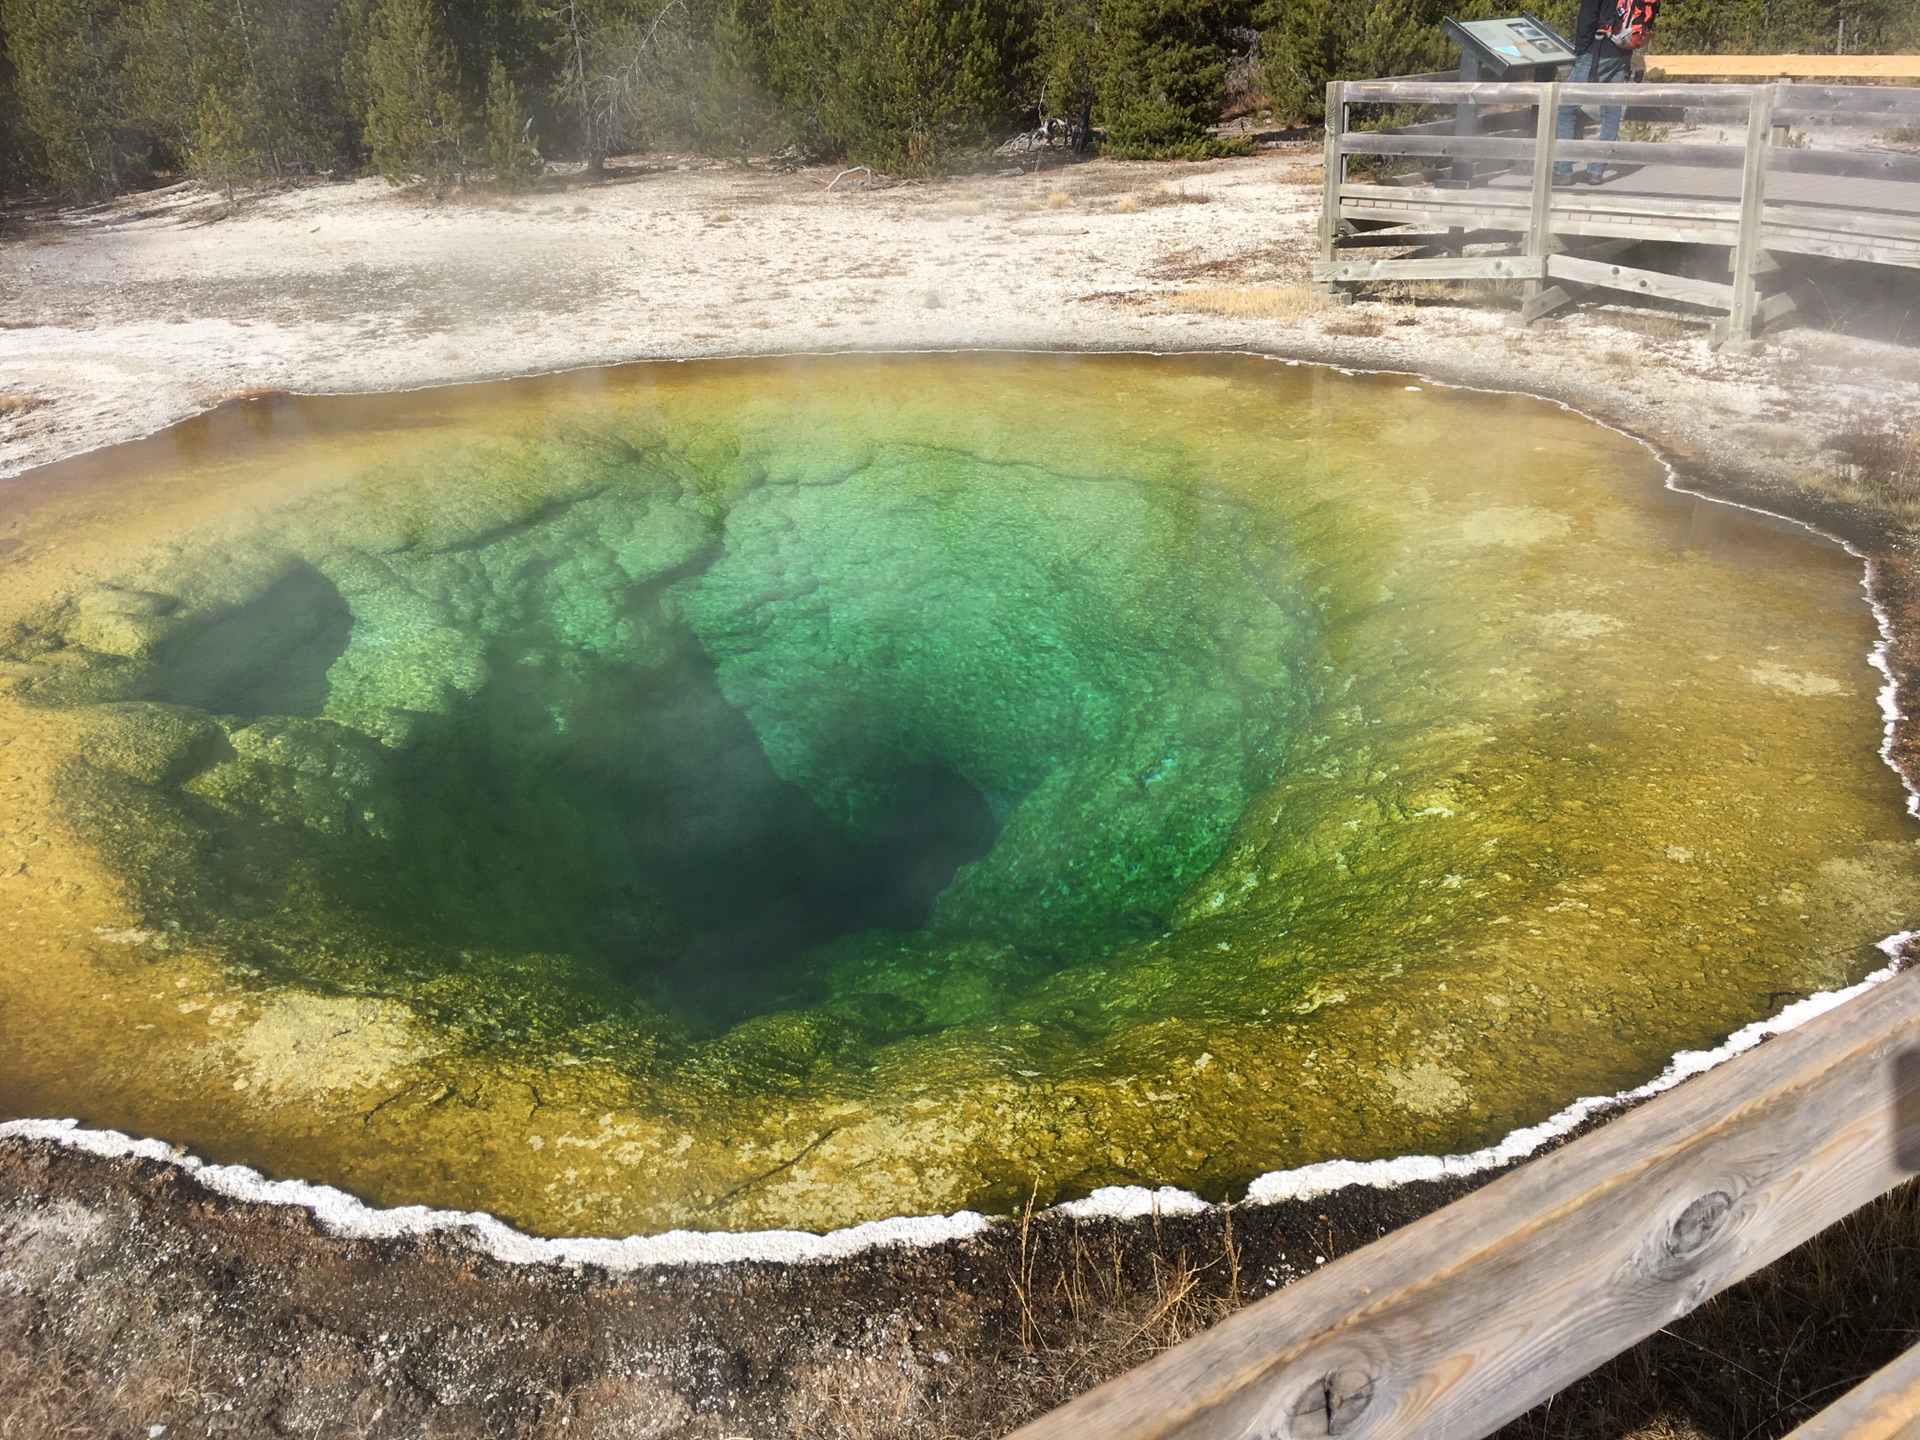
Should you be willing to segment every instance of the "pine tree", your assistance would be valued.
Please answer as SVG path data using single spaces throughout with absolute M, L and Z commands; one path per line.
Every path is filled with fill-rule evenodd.
M 545 163 L 532 139 L 533 121 L 521 101 L 518 91 L 509 78 L 504 64 L 496 58 L 491 65 L 485 103 L 484 122 L 486 157 L 496 184 L 508 189 L 523 189 L 541 175 Z
M 688 32 L 691 26 L 688 0 L 553 0 L 545 12 L 550 28 L 549 53 L 558 76 L 553 94 L 574 128 L 576 142 L 591 171 L 598 171 L 617 147 L 642 143 L 646 122 L 658 114 L 663 92 L 677 88 L 689 60 Z
M 25 186 L 37 168 L 36 157 L 31 151 L 32 139 L 21 122 L 17 84 L 4 25 L 0 23 L 0 197 Z
M 702 45 L 696 96 L 696 133 L 703 150 L 744 162 L 756 148 L 771 148 L 783 139 L 780 108 L 773 97 L 769 71 L 769 22 L 765 7 L 748 0 L 718 0 Z
M 197 112 L 194 144 L 186 159 L 190 170 L 202 184 L 221 190 L 231 202 L 236 186 L 262 175 L 265 160 L 253 139 L 259 128 L 258 123 L 250 125 L 228 104 L 218 88 L 209 88 L 203 95 Z
M 468 112 L 461 96 L 457 66 L 429 0 L 379 0 L 371 20 L 365 67 L 367 101 L 366 135 L 373 163 L 393 185 L 422 179 L 437 191 L 462 179 L 467 167 Z
M 1241 147 L 1212 137 L 1208 128 L 1218 117 L 1231 32 L 1241 13 L 1235 0 L 1102 0 L 1098 21 L 1105 52 L 1098 88 L 1100 118 L 1105 128 L 1105 152 L 1125 158 L 1177 157 L 1193 158 L 1234 152 Z
M 1041 0 L 1037 18 L 1037 53 L 1033 79 L 1036 119 L 1040 122 L 1066 120 L 1075 150 L 1085 149 L 1091 139 L 1097 80 L 1101 71 L 1101 39 L 1098 29 L 1098 0 Z
M 1344 74 L 1346 48 L 1338 0 L 1269 0 L 1255 16 L 1262 33 L 1265 79 L 1277 119 L 1317 123 L 1324 116 L 1326 85 Z
M 1030 61 L 1031 32 L 1018 0 L 894 0 L 884 5 L 865 0 L 826 0 L 815 13 L 826 39 L 817 67 L 824 80 L 819 97 L 821 124 L 851 159 L 896 173 L 937 173 L 964 157 L 978 155 L 1020 124 L 1022 84 Z M 790 74 L 803 63 L 790 58 Z
M 0 26 L 6 33 L 22 127 L 31 138 L 45 179 L 61 190 L 77 194 L 107 194 L 123 189 L 143 173 L 141 136 L 129 119 L 123 68 L 125 45 L 119 5 L 113 0 L 0 0 Z

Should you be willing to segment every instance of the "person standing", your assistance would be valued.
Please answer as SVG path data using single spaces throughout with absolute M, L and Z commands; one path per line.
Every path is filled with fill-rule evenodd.
M 1581 0 L 1575 39 L 1575 57 L 1569 78 L 1572 83 L 1615 84 L 1632 80 L 1632 53 L 1648 45 L 1660 0 Z M 1623 107 L 1611 104 L 1600 108 L 1600 139 L 1606 143 L 1617 139 Z M 1556 136 L 1563 141 L 1576 137 L 1577 107 L 1563 105 L 1556 116 Z M 1555 163 L 1553 179 L 1556 186 L 1575 183 L 1571 162 Z M 1586 166 L 1585 179 L 1595 185 L 1604 179 L 1605 164 L 1594 160 Z

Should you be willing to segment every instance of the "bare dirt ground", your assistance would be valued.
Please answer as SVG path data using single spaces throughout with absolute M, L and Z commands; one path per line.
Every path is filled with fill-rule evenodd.
M 386 390 L 644 358 L 913 348 L 1244 349 L 1549 395 L 1655 441 L 1692 482 L 1776 507 L 1845 534 L 1870 555 L 1900 638 L 1890 658 L 1907 694 L 1920 667 L 1920 585 L 1899 507 L 1847 480 L 1835 443 L 1856 432 L 1912 429 L 1920 410 L 1920 290 L 1876 275 L 1803 275 L 1804 311 L 1818 321 L 1742 359 L 1709 351 L 1704 317 L 1621 307 L 1587 308 L 1521 331 L 1505 297 L 1405 293 L 1336 308 L 1306 289 L 1320 180 L 1317 151 L 1284 148 L 1205 166 L 1090 162 L 1060 170 L 863 189 L 824 170 L 782 174 L 634 159 L 593 185 L 559 176 L 533 196 L 428 202 L 368 180 L 221 199 L 181 187 L 79 211 L 16 213 L 0 229 L 0 475 L 144 434 L 240 393 Z M 1008 1223 L 970 1241 L 825 1265 L 605 1273 L 500 1265 L 455 1240 L 360 1242 L 325 1235 L 305 1212 L 225 1201 L 171 1166 L 0 1142 L 0 1440 L 61 1436 L 540 1437 L 986 1436 L 1013 1424 L 1456 1193 L 1427 1186 L 1178 1221 Z M 1920 1331 L 1920 1288 L 1900 1280 L 1920 1251 L 1910 1195 L 1891 1210 L 1900 1272 L 1876 1281 L 1871 1310 L 1777 1266 L 1751 1300 L 1719 1300 L 1587 1383 L 1605 1393 L 1515 1422 L 1510 1437 L 1777 1435 Z M 1704 1403 L 1739 1391 L 1719 1352 L 1758 1332 L 1725 1322 L 1740 1304 L 1765 1311 L 1781 1345 L 1727 1362 L 1775 1377 L 1765 1415 Z M 1802 1271 L 1852 1263 L 1829 1243 Z M 1914 773 L 1910 725 L 1895 757 Z
M 1194 165 L 1096 161 L 1052 170 L 860 189 L 864 177 L 813 169 L 784 174 L 651 157 L 620 162 L 605 182 L 556 176 L 536 195 L 428 201 L 369 179 L 223 199 L 184 186 L 81 210 L 14 218 L 0 246 L 0 444 L 0 475 L 148 432 L 241 392 L 277 388 L 314 392 L 404 388 L 637 359 L 867 349 L 978 348 L 1259 350 L 1555 396 L 1712 468 L 1786 477 L 1818 466 L 1831 429 L 1852 419 L 1920 412 L 1920 353 L 1887 340 L 1803 328 L 1748 359 L 1710 353 L 1705 318 L 1606 306 L 1519 329 L 1510 310 L 1434 294 L 1343 308 L 1319 303 L 1306 288 L 1320 190 L 1317 149 L 1282 145 L 1249 159 Z M 1897 337 L 1920 293 L 1862 294 L 1859 277 L 1814 283 L 1808 311 Z

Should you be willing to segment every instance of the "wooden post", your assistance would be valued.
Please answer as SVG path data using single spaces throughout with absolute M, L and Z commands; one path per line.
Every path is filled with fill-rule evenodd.
M 1525 253 L 1530 257 L 1543 259 L 1554 249 L 1551 234 L 1552 169 L 1557 131 L 1560 86 L 1558 82 L 1540 84 L 1533 161 L 1530 210 Z M 1527 324 L 1569 300 L 1566 290 L 1537 281 L 1527 281 L 1521 315 L 1522 324 Z
M 1738 237 L 1732 260 L 1733 305 L 1728 318 L 1712 327 L 1715 346 L 1744 353 L 1754 345 L 1753 333 L 1758 310 L 1757 273 L 1760 262 L 1765 186 L 1776 86 L 1769 85 L 1752 87 L 1743 173 Z
M 1324 136 L 1324 172 L 1323 205 L 1320 223 L 1321 259 L 1330 262 L 1334 259 L 1340 221 L 1340 190 L 1344 182 L 1344 158 L 1340 146 L 1347 122 L 1343 82 L 1335 81 L 1327 85 Z M 1350 296 L 1332 281 L 1318 287 L 1322 294 L 1337 301 L 1350 300 Z

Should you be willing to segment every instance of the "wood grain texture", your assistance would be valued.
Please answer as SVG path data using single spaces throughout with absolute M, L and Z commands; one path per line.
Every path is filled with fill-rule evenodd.
M 1339 138 L 1340 153 L 1414 157 L 1452 157 L 1517 161 L 1533 159 L 1536 140 L 1493 136 L 1457 136 L 1417 135 L 1394 131 L 1351 132 Z M 1557 158 L 1625 164 L 1665 164 L 1731 168 L 1741 165 L 1742 151 L 1738 146 L 1618 141 L 1564 141 L 1558 142 Z M 1815 173 L 1847 173 L 1842 164 L 1853 157 L 1843 152 L 1792 152 L 1798 155 L 1820 154 L 1820 161 L 1807 167 Z M 1863 163 L 1861 174 L 1878 176 L 1888 171 Z M 1888 155 L 1884 159 L 1913 162 L 1913 157 Z M 1820 163 L 1832 159 L 1832 169 Z
M 1776 105 L 1776 116 L 1793 121 L 1829 121 L 1847 123 L 1863 118 L 1871 118 L 1920 115 L 1920 87 L 1782 85 Z
M 1540 106 L 1534 113 L 1534 167 L 1526 200 L 1526 254 L 1546 255 L 1553 246 L 1553 146 L 1559 126 L 1559 85 L 1543 83 L 1540 87 Z M 1526 294 L 1526 300 L 1536 300 L 1540 294 L 1540 286 L 1533 284 Z
M 1743 170 L 1739 229 L 1732 261 L 1732 300 L 1726 324 L 1715 331 L 1716 342 L 1749 340 L 1753 333 L 1759 294 L 1754 275 L 1758 255 L 1762 254 L 1765 187 L 1768 173 L 1775 94 L 1772 86 L 1753 87 Z
M 1390 280 L 1503 279 L 1541 279 L 1545 273 L 1543 258 L 1523 256 L 1438 257 L 1429 259 L 1383 260 L 1348 259 L 1320 260 L 1312 263 L 1312 279 L 1321 282 L 1358 283 Z
M 1792 149 L 1782 147 L 1771 149 L 1768 158 L 1769 168 L 1779 172 L 1830 176 L 1838 178 L 1920 182 L 1920 156 L 1881 151 Z
M 1388 79 L 1346 82 L 1347 103 L 1533 105 L 1538 90 L 1537 82 L 1483 82 L 1451 83 L 1422 80 Z M 1562 104 L 1603 105 L 1630 103 L 1636 106 L 1669 105 L 1724 110 L 1731 106 L 1745 111 L 1745 97 L 1738 88 L 1712 85 L 1635 84 L 1629 92 L 1618 85 L 1568 83 L 1562 86 Z
M 1786 1440 L 1920 1440 L 1920 1347 L 1913 1347 L 1825 1410 L 1792 1432 Z
M 1548 257 L 1547 270 L 1549 277 L 1585 285 L 1654 296 L 1726 310 L 1733 306 L 1734 286 L 1656 271 L 1633 268 L 1591 259 L 1564 255 Z
M 1393 229 L 1358 233 L 1341 233 L 1336 241 L 1340 250 L 1371 248 L 1412 248 L 1439 245 L 1454 247 L 1503 243 L 1512 238 L 1504 232 L 1484 230 L 1440 230 L 1428 232 Z
M 1323 154 L 1323 201 L 1319 235 L 1322 259 L 1332 259 L 1340 217 L 1340 192 L 1344 177 L 1345 163 L 1340 147 L 1346 120 L 1342 82 L 1334 81 L 1327 86 Z
M 1648 56 L 1647 69 L 1671 76 L 1711 76 L 1789 78 L 1920 78 L 1920 56 L 1814 55 L 1780 55 L 1758 56 L 1700 55 Z
M 1228 1440 L 1318 1440 L 1476 1440 L 1906 1177 L 1917 1149 L 1914 1095 L 1899 1095 L 1895 1078 L 1917 1073 L 1895 1057 L 1920 1049 L 1920 973 L 1908 972 L 1475 1191 L 1463 1200 L 1359 1250 L 1016 1433 L 1023 1440 Z

